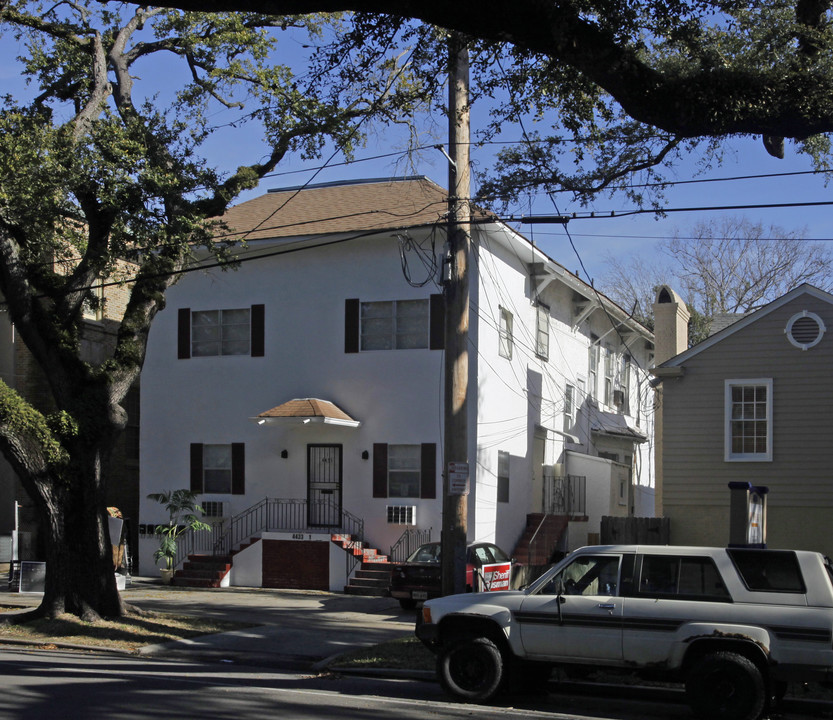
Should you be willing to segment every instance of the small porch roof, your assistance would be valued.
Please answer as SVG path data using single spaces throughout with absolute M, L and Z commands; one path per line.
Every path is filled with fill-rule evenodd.
M 331 401 L 314 398 L 297 398 L 261 413 L 250 419 L 258 424 L 300 424 L 319 423 L 351 427 L 359 427 L 361 423 L 350 416 Z
M 641 443 L 646 442 L 648 438 L 646 434 L 640 430 L 630 426 L 622 415 L 601 411 L 595 412 L 591 421 L 591 432 L 630 440 L 637 443 Z

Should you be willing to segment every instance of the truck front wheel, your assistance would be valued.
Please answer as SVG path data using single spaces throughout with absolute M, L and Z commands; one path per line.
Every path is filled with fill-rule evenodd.
M 766 699 L 766 692 L 764 679 L 760 670 L 750 659 L 737 653 L 722 651 L 708 654 L 698 660 L 689 673 L 685 683 L 687 700 L 696 714 L 705 720 L 756 720 L 763 711 Z
M 498 692 L 504 677 L 504 663 L 502 655 L 495 643 L 484 637 L 462 637 L 442 646 L 437 658 L 437 674 L 444 690 L 452 696 L 470 702 L 486 702 Z

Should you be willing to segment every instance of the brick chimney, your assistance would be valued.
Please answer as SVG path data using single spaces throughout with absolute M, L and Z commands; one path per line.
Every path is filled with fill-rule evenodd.
M 690 315 L 685 303 L 679 295 L 667 285 L 663 285 L 658 288 L 655 302 L 652 307 L 654 316 L 655 367 L 688 349 L 688 327 Z M 655 403 L 654 445 L 655 467 L 655 516 L 663 517 L 663 447 L 664 443 L 663 400 L 662 384 L 656 384 L 655 389 L 656 394 Z M 662 380 L 657 372 L 655 380 Z M 669 379 L 664 382 L 674 382 Z
M 654 316 L 655 365 L 658 365 L 683 352 L 688 348 L 688 327 L 690 315 L 685 303 L 679 295 L 667 285 L 663 285 L 658 288 L 655 302 L 652 307 Z

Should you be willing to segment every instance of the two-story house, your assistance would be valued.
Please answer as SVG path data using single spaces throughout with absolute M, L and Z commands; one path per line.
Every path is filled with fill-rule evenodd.
M 421 529 L 439 540 L 443 489 L 443 280 L 447 192 L 423 177 L 318 185 L 271 192 L 231 208 L 223 219 L 239 267 L 224 271 L 209 261 L 186 274 L 168 293 L 167 307 L 154 321 L 142 378 L 142 495 L 184 487 L 193 489 L 218 530 L 202 539 L 203 551 L 237 549 L 242 541 L 257 540 L 236 556 L 224 583 L 336 589 L 345 584 L 344 550 L 328 542 L 331 534 L 356 534 L 385 556 L 407 530 Z M 469 493 L 467 499 L 469 540 L 492 540 L 511 553 L 516 548 L 532 513 L 555 514 L 575 521 L 549 543 L 546 554 L 580 545 L 597 536 L 602 515 L 652 515 L 652 399 L 646 370 L 652 358 L 652 333 L 494 216 L 477 210 L 471 231 L 468 426 Z M 166 520 L 161 506 L 143 498 L 140 568 L 152 573 L 153 525 Z
M 694 346 L 660 363 L 655 370 L 662 404 L 661 452 L 662 510 L 670 520 L 671 541 L 675 544 L 726 545 L 731 541 L 731 484 L 763 489 L 766 497 L 766 544 L 770 547 L 814 550 L 833 555 L 833 539 L 828 529 L 833 503 L 833 473 L 824 449 L 833 427 L 825 400 L 833 390 L 830 365 L 833 354 L 833 338 L 827 333 L 833 324 L 833 296 L 805 283 L 757 311 L 744 316 Z M 667 306 L 666 318 L 681 317 L 671 306 L 682 301 L 666 288 L 660 290 L 659 303 Z M 658 340 L 670 334 L 658 317 L 655 330 Z

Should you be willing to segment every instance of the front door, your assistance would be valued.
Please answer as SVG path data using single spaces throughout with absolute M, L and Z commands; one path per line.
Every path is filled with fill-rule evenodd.
M 314 445 L 308 446 L 308 494 L 307 498 L 308 516 L 308 524 L 313 527 L 339 527 L 341 523 L 342 501 L 342 445 Z

